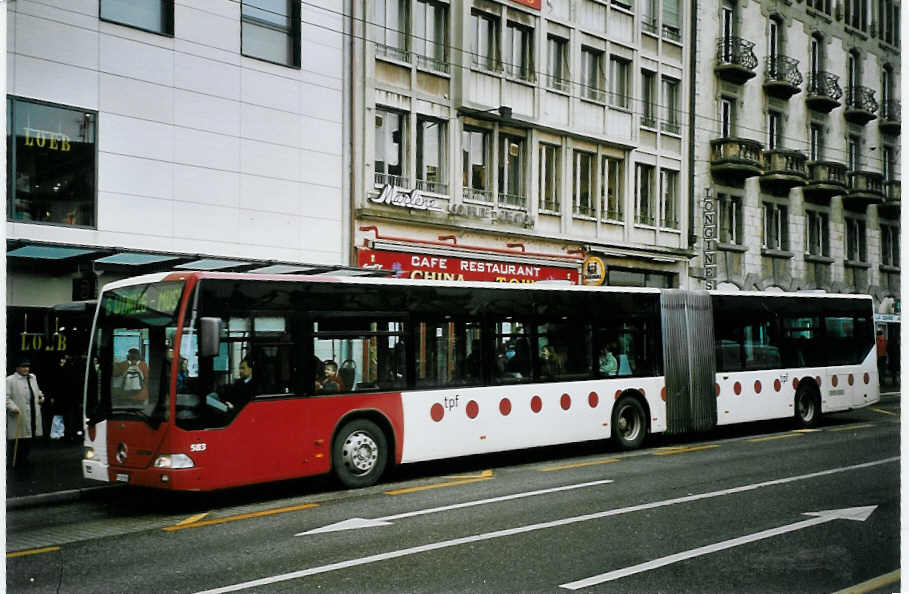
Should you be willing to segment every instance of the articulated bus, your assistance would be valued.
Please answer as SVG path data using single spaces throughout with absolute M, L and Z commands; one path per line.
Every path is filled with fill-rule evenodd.
M 82 475 L 91 479 L 175 490 L 210 490 L 333 472 L 345 487 L 373 485 L 390 465 L 567 443 L 611 439 L 622 449 L 639 448 L 648 434 L 707 431 L 718 425 L 789 417 L 802 426 L 815 426 L 821 414 L 866 406 L 879 400 L 871 297 L 851 295 L 716 292 L 545 284 L 526 285 L 321 276 L 292 276 L 197 272 L 157 274 L 111 283 L 102 291 L 94 321 L 85 389 L 86 433 Z

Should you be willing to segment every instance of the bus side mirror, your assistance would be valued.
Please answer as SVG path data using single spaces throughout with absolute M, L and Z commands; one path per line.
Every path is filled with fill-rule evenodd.
M 199 357 L 212 357 L 218 355 L 220 350 L 220 329 L 221 319 L 216 317 L 202 317 L 200 320 L 200 330 Z

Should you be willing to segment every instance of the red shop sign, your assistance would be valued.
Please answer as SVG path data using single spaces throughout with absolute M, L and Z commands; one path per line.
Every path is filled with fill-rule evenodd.
M 454 280 L 529 283 L 546 280 L 567 280 L 574 284 L 578 283 L 578 274 L 577 265 L 555 266 L 543 266 L 535 264 L 488 259 L 464 258 L 362 248 L 358 248 L 358 265 L 363 268 L 372 268 L 386 270 L 394 270 L 396 278 L 404 278 L 434 280 Z

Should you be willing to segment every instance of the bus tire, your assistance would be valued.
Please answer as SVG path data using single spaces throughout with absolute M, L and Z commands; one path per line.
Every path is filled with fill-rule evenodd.
M 388 443 L 384 432 L 372 421 L 362 418 L 350 421 L 343 425 L 336 435 L 332 449 L 332 466 L 335 475 L 344 486 L 350 488 L 360 488 L 374 485 L 383 474 L 388 460 Z
M 632 396 L 623 396 L 615 404 L 612 415 L 612 437 L 620 449 L 627 450 L 637 449 L 642 445 L 647 433 L 647 418 L 644 408 L 638 399 Z
M 808 385 L 801 385 L 797 388 L 794 400 L 795 419 L 798 426 L 804 428 L 811 428 L 817 426 L 821 415 L 819 395 L 816 388 Z

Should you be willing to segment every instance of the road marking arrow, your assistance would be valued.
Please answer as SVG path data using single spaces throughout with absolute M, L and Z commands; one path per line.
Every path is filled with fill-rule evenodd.
M 612 480 L 600 480 L 591 482 L 577 484 L 545 489 L 450 505 L 409 512 L 373 519 L 354 518 L 319 528 L 299 533 L 295 536 L 308 535 L 369 527 L 386 526 L 392 524 L 391 520 L 395 520 L 410 517 L 499 502 L 552 493 L 612 483 Z
M 696 557 L 731 548 L 764 539 L 818 525 L 838 519 L 857 521 L 865 521 L 878 506 L 867 506 L 812 512 L 807 512 L 803 515 L 817 516 L 815 518 L 767 530 L 678 553 L 643 563 L 569 583 L 560 585 L 561 588 L 576 590 L 596 585 Z

